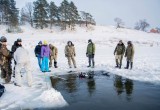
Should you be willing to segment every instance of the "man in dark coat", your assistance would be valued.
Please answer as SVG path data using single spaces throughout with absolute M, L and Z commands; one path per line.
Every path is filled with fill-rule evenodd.
M 41 61 L 42 63 L 41 59 L 42 61 L 41 54 L 42 41 L 41 40 L 35 48 L 34 53 L 35 51 L 35 56 L 37 57 L 39 66 L 41 70 Z
M 14 54 L 14 53 L 18 47 L 22 47 L 22 41 L 19 37 L 17 40 L 17 41 L 14 42 L 14 44 L 11 49 L 12 53 Z
M 22 39 L 18 38 L 14 43 L 11 49 L 12 57 L 14 54 L 14 52 L 18 49 L 16 48 L 22 47 Z M 15 77 L 15 69 L 16 61 L 14 59 L 14 65 L 15 63 L 13 73 L 13 77 Z

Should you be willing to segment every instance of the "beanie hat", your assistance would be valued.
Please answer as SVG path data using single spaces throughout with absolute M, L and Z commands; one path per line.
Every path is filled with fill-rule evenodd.
M 44 45 L 47 45 L 48 44 L 46 40 L 44 41 Z
M 132 42 L 130 41 L 126 42 L 129 44 L 132 44 Z
M 22 39 L 18 38 L 17 41 L 18 42 L 22 42 Z
M 2 42 L 7 42 L 7 38 L 3 36 L 0 38 L 1 43 Z
M 91 38 L 90 40 L 89 38 L 88 43 L 92 42 Z
M 40 42 L 37 44 L 42 45 L 42 41 L 38 41 Z

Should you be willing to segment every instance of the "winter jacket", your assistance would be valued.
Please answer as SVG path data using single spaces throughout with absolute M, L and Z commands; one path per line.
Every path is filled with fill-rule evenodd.
M 22 47 L 22 45 L 20 45 L 16 42 L 18 41 L 15 41 L 13 47 L 12 45 L 11 52 L 14 53 L 15 52 L 17 48 Z
M 26 70 L 26 75 L 27 79 L 26 77 L 27 81 L 29 87 L 30 86 L 32 85 L 33 77 L 32 79 L 31 68 L 29 54 L 29 52 L 25 49 L 23 47 L 19 47 L 19 49 L 18 47 L 14 54 L 14 58 L 17 63 L 15 71 L 16 76 L 15 74 L 15 81 L 16 85 L 21 86 L 22 86 L 23 83 L 22 82 L 21 74 L 20 69 L 21 71 L 22 67 Z
M 17 48 L 14 54 L 14 58 L 18 65 L 19 64 L 24 63 L 29 61 L 28 57 L 29 55 L 28 51 L 22 47 L 18 47 L 20 48 Z
M 11 55 L 10 52 L 5 45 L 0 44 L 0 66 L 4 66 L 7 62 L 8 64 L 10 59 L 11 59 Z
M 44 57 L 48 57 L 49 59 L 50 53 L 50 49 L 48 45 L 43 45 L 41 48 L 41 57 L 43 58 Z
M 93 43 L 89 43 L 87 47 L 87 52 L 86 53 L 87 55 L 91 55 L 95 54 L 95 44 Z
M 128 61 L 129 60 L 133 61 L 134 53 L 134 48 L 132 44 L 131 46 L 127 46 L 125 54 L 125 58 L 126 56 Z
M 51 56 L 52 57 L 54 58 L 52 59 L 57 59 L 58 49 L 54 46 L 50 44 Z
M 124 55 L 125 51 L 125 45 L 123 44 L 118 44 L 115 49 L 114 54 L 119 55 Z
M 74 45 L 71 46 L 67 45 L 66 44 L 65 51 L 65 56 L 68 57 L 72 57 L 76 56 L 75 49 Z
M 41 55 L 41 45 L 37 45 L 35 48 L 34 52 L 35 52 L 36 57 L 38 56 L 36 55 Z

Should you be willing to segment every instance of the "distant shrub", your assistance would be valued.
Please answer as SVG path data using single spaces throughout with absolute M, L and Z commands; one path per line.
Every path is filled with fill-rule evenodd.
M 19 27 L 10 27 L 5 30 L 9 33 L 23 33 L 23 30 Z

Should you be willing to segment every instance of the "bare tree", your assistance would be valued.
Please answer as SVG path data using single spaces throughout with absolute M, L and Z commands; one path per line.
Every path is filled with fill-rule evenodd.
M 29 2 L 27 4 L 26 2 L 25 9 L 26 11 L 28 16 L 29 22 L 31 25 L 32 28 L 33 26 L 33 3 Z
M 139 20 L 135 25 L 135 29 L 137 30 L 146 31 L 146 27 L 147 29 L 150 25 L 145 19 L 143 20 Z
M 122 28 L 124 25 L 124 21 L 123 23 L 122 19 L 117 17 L 117 18 L 114 19 L 114 20 L 116 23 L 116 28 Z
M 20 12 L 20 23 L 21 25 L 25 25 L 26 22 L 28 22 L 28 18 L 24 8 L 22 8 Z
M 160 28 L 159 27 L 155 28 L 159 31 L 157 32 L 160 33 Z

